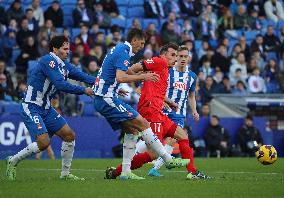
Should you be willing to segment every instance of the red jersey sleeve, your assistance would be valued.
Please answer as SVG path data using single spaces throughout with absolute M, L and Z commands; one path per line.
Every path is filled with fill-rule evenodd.
M 160 71 L 167 67 L 167 63 L 166 62 L 163 58 L 158 57 L 154 57 L 150 59 L 148 59 L 143 61 L 142 64 L 144 68 L 145 71 Z

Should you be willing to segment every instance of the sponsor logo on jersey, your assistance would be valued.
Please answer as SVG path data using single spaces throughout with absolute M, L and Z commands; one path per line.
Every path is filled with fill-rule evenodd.
M 56 67 L 55 66 L 55 62 L 54 61 L 50 61 L 49 66 L 52 68 Z
M 173 85 L 174 89 L 182 90 L 186 91 L 187 89 L 187 84 L 182 82 L 174 82 Z

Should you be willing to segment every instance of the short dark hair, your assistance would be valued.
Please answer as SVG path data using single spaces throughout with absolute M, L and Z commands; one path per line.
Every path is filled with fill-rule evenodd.
M 181 47 L 180 45 L 177 51 L 178 51 L 178 52 L 186 50 L 186 51 L 190 51 L 189 50 L 185 45 L 181 45 Z
M 213 115 L 210 117 L 215 118 L 219 121 L 219 117 L 217 115 Z
M 250 113 L 246 115 L 245 119 L 253 120 L 253 117 L 251 113 Z
M 64 43 L 69 43 L 69 42 L 68 38 L 63 35 L 57 35 L 59 36 L 54 36 L 51 40 L 49 44 L 49 51 L 52 52 L 53 50 L 53 48 L 57 48 L 58 49 L 63 46 Z
M 137 28 L 134 28 L 130 29 L 127 35 L 127 41 L 130 42 L 135 38 L 139 39 L 143 40 L 141 39 L 145 39 L 145 38 L 144 34 L 142 30 Z
M 173 43 L 169 43 L 163 46 L 162 47 L 160 51 L 160 55 L 165 54 L 168 50 L 169 49 L 171 48 L 175 50 L 179 50 L 177 49 L 179 48 L 177 44 Z
M 26 13 L 30 11 L 34 12 L 33 11 L 33 9 L 32 8 L 28 8 L 25 10 L 25 14 Z

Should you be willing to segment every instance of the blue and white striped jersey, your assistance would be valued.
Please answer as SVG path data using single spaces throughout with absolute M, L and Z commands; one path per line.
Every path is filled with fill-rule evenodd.
M 37 66 L 32 71 L 28 78 L 28 86 L 27 91 L 24 98 L 24 103 L 31 103 L 36 105 L 39 107 L 46 109 L 50 109 L 50 102 L 57 92 L 57 91 L 61 91 L 74 94 L 84 94 L 85 87 L 80 86 L 76 86 L 65 81 L 69 78 L 80 81 L 90 84 L 94 84 L 95 80 L 95 77 L 86 74 L 82 72 L 76 68 L 67 61 L 63 61 L 53 53 L 49 53 L 41 58 L 38 62 Z
M 116 95 L 119 84 L 116 80 L 116 71 L 118 70 L 127 71 L 130 63 L 130 56 L 132 56 L 132 46 L 127 42 L 123 43 L 121 43 L 117 44 L 114 48 L 112 48 L 106 56 L 104 60 L 101 68 L 99 71 L 94 88 L 94 91 L 95 95 L 99 96 L 108 97 L 113 97 Z
M 174 67 L 169 70 L 168 87 L 166 95 L 169 99 L 173 100 L 174 102 L 178 104 L 178 111 L 164 110 L 165 115 L 166 114 L 175 114 L 172 116 L 179 117 L 186 117 L 186 113 L 188 101 L 188 97 L 190 92 L 194 92 L 195 90 L 197 77 L 195 73 L 188 69 L 184 72 L 181 72 L 177 71 L 175 67 Z

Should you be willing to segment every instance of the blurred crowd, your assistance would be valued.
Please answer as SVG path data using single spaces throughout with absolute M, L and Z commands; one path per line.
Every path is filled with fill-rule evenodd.
M 159 54 L 159 50 L 162 45 L 171 42 L 187 46 L 190 50 L 190 57 L 189 68 L 195 72 L 199 78 L 196 91 L 199 110 L 201 112 L 206 109 L 214 93 L 230 94 L 241 96 L 258 93 L 283 93 L 284 55 L 284 20 L 283 1 L 273 0 L 145 0 L 142 6 L 144 10 L 143 18 L 126 16 L 120 12 L 119 2 L 114 0 L 75 0 L 72 10 L 72 22 L 68 26 L 64 23 L 65 11 L 64 5 L 59 1 L 53 1 L 44 10 L 41 6 L 45 1 L 32 0 L 30 5 L 23 5 L 24 0 L 14 0 L 8 8 L 0 7 L 0 100 L 9 101 L 20 101 L 27 86 L 27 78 L 31 61 L 35 60 L 48 53 L 48 44 L 51 37 L 57 34 L 63 34 L 70 38 L 70 60 L 75 66 L 91 75 L 96 76 L 108 51 L 119 42 L 123 42 L 130 27 L 140 28 L 144 30 L 146 37 L 145 49 L 134 56 L 132 62 L 150 58 Z M 63 113 L 70 115 L 76 115 L 78 110 L 71 110 L 79 102 L 77 96 L 64 95 L 67 99 L 55 102 L 56 106 L 64 108 Z M 129 90 L 131 94 L 126 100 L 134 105 L 139 97 L 134 93 L 137 88 L 137 84 L 127 84 L 123 87 Z M 120 21 L 132 20 L 131 26 L 114 24 L 113 20 Z M 142 20 L 154 19 L 146 25 L 142 25 Z M 15 50 L 19 50 L 19 54 L 12 59 Z

